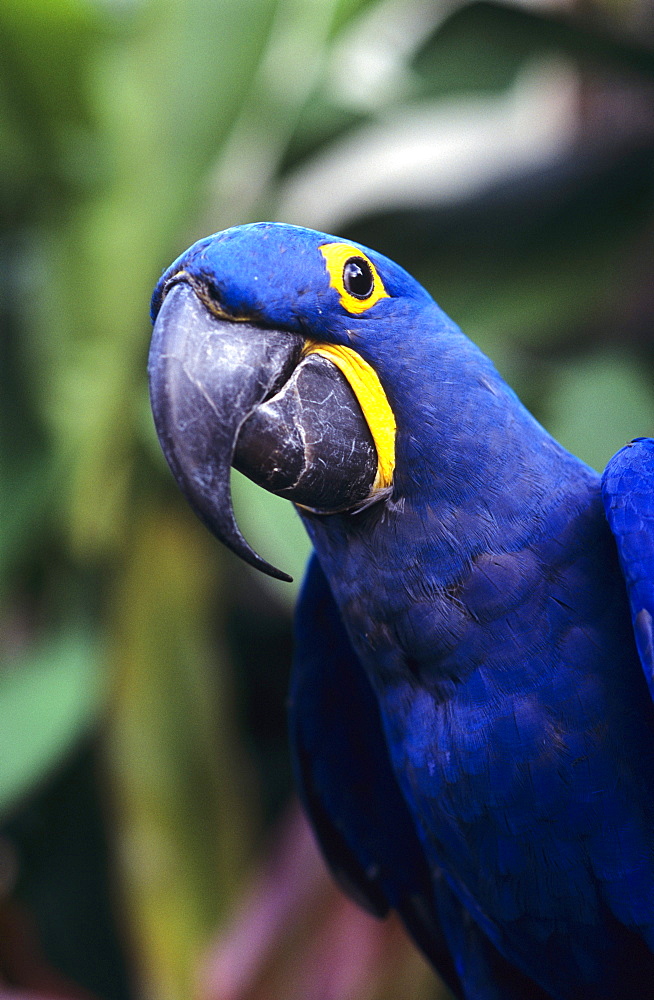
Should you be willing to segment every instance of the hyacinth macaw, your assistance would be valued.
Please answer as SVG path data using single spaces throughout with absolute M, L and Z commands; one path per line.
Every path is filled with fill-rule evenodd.
M 290 722 L 295 768 L 301 795 L 329 865 L 347 892 L 378 916 L 393 908 L 456 996 L 470 1000 L 616 1000 L 650 996 L 654 990 L 654 710 L 653 705 L 654 443 L 640 439 L 619 452 L 601 478 L 558 444 L 530 415 L 490 363 L 403 268 L 369 249 L 302 228 L 265 223 L 230 229 L 197 242 L 166 270 L 152 297 L 154 328 L 149 367 L 154 418 L 164 453 L 185 495 L 205 523 L 232 550 L 267 573 L 284 576 L 250 548 L 236 525 L 230 498 L 230 466 L 296 504 L 314 546 L 297 611 Z

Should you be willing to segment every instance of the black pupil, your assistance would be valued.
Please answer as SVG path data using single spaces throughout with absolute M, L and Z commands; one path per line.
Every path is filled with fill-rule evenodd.
M 345 289 L 352 295 L 357 298 L 364 299 L 368 298 L 372 293 L 374 285 L 374 280 L 371 268 L 367 261 L 361 257 L 352 257 L 345 264 L 343 272 L 343 280 Z

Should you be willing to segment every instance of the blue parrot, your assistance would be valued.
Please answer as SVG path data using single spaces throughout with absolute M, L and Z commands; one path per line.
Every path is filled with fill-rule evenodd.
M 154 291 L 149 369 L 153 413 L 162 448 L 180 487 L 202 520 L 232 550 L 265 573 L 286 578 L 251 548 L 236 525 L 228 484 L 231 466 L 297 506 L 314 547 L 297 610 L 289 718 L 295 771 L 301 796 L 330 868 L 348 893 L 377 916 L 396 909 L 412 937 L 458 997 L 468 1000 L 635 1000 L 654 993 L 654 705 L 652 613 L 654 601 L 654 443 L 639 438 L 612 458 L 603 478 L 559 445 L 526 410 L 490 362 L 404 269 L 376 252 L 326 234 L 280 224 L 262 223 L 233 228 L 197 242 L 168 268 Z

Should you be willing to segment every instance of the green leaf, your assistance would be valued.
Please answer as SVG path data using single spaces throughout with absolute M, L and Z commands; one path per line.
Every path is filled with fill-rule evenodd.
M 299 515 L 289 501 L 271 494 L 257 486 L 244 476 L 235 471 L 231 477 L 234 508 L 237 521 L 243 533 L 254 549 L 275 566 L 293 576 L 292 584 L 270 578 L 254 570 L 261 582 L 287 605 L 294 605 L 311 549 L 311 545 Z
M 109 770 L 114 782 L 117 851 L 126 887 L 127 918 L 133 938 L 138 942 L 138 959 L 146 995 L 182 1000 L 195 995 L 199 959 L 236 888 L 252 828 L 248 802 L 252 797 L 247 767 L 235 728 L 229 676 L 229 662 L 222 636 L 218 569 L 219 550 L 180 498 L 172 509 L 152 501 L 136 521 L 122 572 L 117 575 L 109 656 L 115 673 L 107 737 Z
M 650 380 L 636 359 L 616 352 L 599 352 L 571 364 L 561 365 L 553 374 L 554 387 L 547 402 L 547 426 L 551 433 L 567 448 L 600 472 L 612 454 L 634 437 L 654 435 L 654 394 Z
M 89 730 L 99 717 L 105 687 L 97 646 L 85 634 L 69 631 L 4 665 L 0 671 L 0 812 L 5 813 L 23 797 L 31 792 L 59 765 L 81 736 Z
M 485 81 L 487 85 L 498 86 L 509 82 L 509 75 L 522 62 L 548 52 L 557 52 L 584 64 L 593 64 L 652 76 L 654 72 L 654 49 L 616 30 L 610 31 L 608 20 L 602 28 L 579 16 L 543 14 L 487 0 L 462 5 L 431 37 L 416 56 L 414 69 L 429 82 L 432 90 L 438 82 L 444 89 L 462 89 Z

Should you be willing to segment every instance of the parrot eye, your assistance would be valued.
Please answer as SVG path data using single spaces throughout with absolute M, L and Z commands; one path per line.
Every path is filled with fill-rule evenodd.
M 374 265 L 362 251 L 348 243 L 330 242 L 323 245 L 319 248 L 325 262 L 330 281 L 330 287 L 334 288 L 338 294 L 340 303 L 347 312 L 354 315 L 361 315 L 374 307 L 379 300 L 390 297 Z
M 362 257 L 353 257 L 346 261 L 343 270 L 343 283 L 347 292 L 359 299 L 368 299 L 372 293 L 374 286 L 374 277 L 369 263 Z

